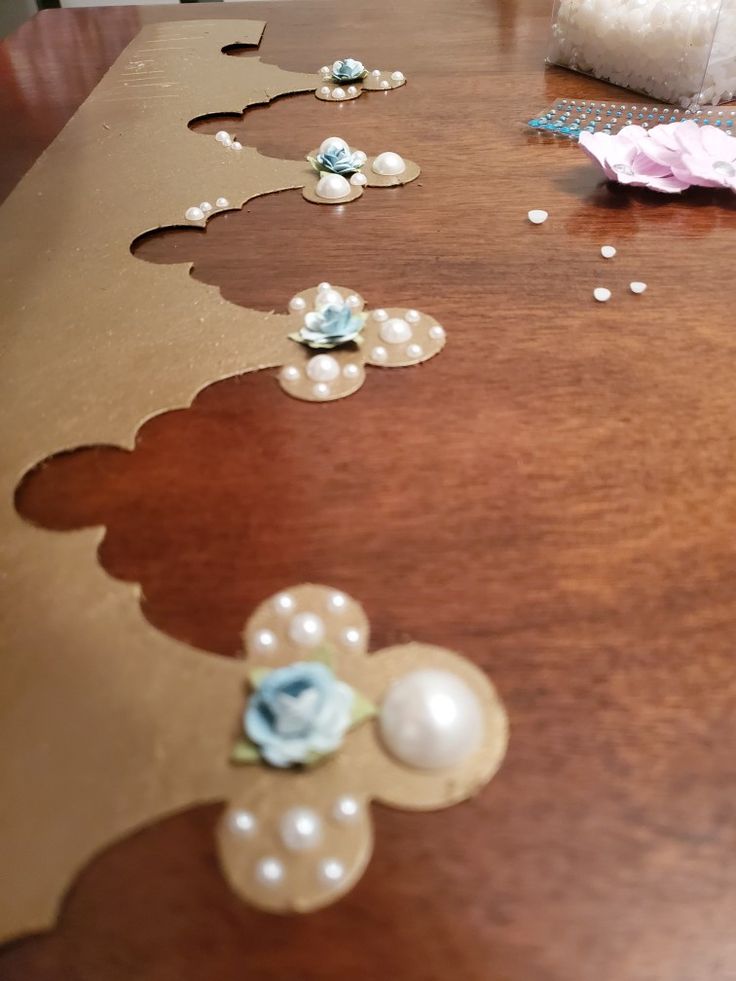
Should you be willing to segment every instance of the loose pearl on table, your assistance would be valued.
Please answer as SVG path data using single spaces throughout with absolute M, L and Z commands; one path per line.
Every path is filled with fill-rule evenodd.
M 382 346 L 377 346 L 372 349 L 371 354 L 371 360 L 377 362 L 381 363 L 386 361 L 388 357 L 388 353 L 386 349 Z
M 325 354 L 321 354 L 311 358 L 307 365 L 307 375 L 314 381 L 328 382 L 336 379 L 340 373 L 340 367 L 338 362 L 333 356 Z
M 345 98 L 345 93 L 344 89 L 340 87 L 337 87 L 332 90 L 332 98 L 337 100 L 341 100 Z
M 291 365 L 283 367 L 281 375 L 282 380 L 289 382 L 293 382 L 298 381 L 301 376 L 299 370 L 296 366 Z
M 321 862 L 319 867 L 320 873 L 320 878 L 327 883 L 338 883 L 344 876 L 345 872 L 344 865 L 339 861 L 335 859 L 326 859 Z
M 312 391 L 315 396 L 320 399 L 324 399 L 329 397 L 330 391 L 329 384 L 320 382 L 314 385 Z
M 610 290 L 604 287 L 598 287 L 593 290 L 593 295 L 596 301 L 601 302 L 606 302 L 611 299 L 612 294 Z
M 418 344 L 414 343 L 408 345 L 406 350 L 407 356 L 411 358 L 416 359 L 421 357 L 423 353 L 423 348 Z
M 289 305 L 289 309 L 294 312 L 300 312 L 306 309 L 306 302 L 303 298 L 299 296 L 295 296 L 290 300 Z
M 401 318 L 391 318 L 381 325 L 379 332 L 381 339 L 386 342 L 391 344 L 406 343 L 412 336 L 412 328 L 406 321 Z
M 547 211 L 539 209 L 528 211 L 528 219 L 531 223 L 539 225 L 545 222 L 549 216 Z
M 350 183 L 354 186 L 363 186 L 367 184 L 367 177 L 359 172 L 352 175 L 350 179 Z
M 631 292 L 637 295 L 643 294 L 647 288 L 647 284 L 643 282 L 630 282 L 630 288 Z
M 273 603 L 274 607 L 278 613 L 288 613 L 292 611 L 294 607 L 294 600 L 288 593 L 281 593 L 275 597 Z
M 264 885 L 276 885 L 281 882 L 284 877 L 284 870 L 283 865 L 277 858 L 269 857 L 261 860 L 257 863 L 256 870 L 256 878 Z
M 325 139 L 320 145 L 318 152 L 323 154 L 332 151 L 342 149 L 349 152 L 349 146 L 347 142 L 341 138 L 332 136 Z
M 326 199 L 339 199 L 350 195 L 350 186 L 347 180 L 343 176 L 335 174 L 325 174 L 319 179 L 314 192 L 319 196 Z
M 360 366 L 354 363 L 348 363 L 343 369 L 343 374 L 346 379 L 353 380 L 357 379 L 360 375 Z
M 379 716 L 379 730 L 384 744 L 395 757 L 407 765 L 423 769 L 438 769 L 455 765 L 480 748 L 484 729 L 483 716 L 479 700 L 471 688 L 459 677 L 451 672 L 438 669 L 419 669 L 400 678 L 390 686 L 381 706 Z
M 445 331 L 443 327 L 437 324 L 432 326 L 429 330 L 429 335 L 433 340 L 442 341 L 445 337 Z
M 379 154 L 373 162 L 372 168 L 375 173 L 385 176 L 393 176 L 403 173 L 406 169 L 405 163 L 401 156 L 394 152 L 388 151 Z
M 227 821 L 228 826 L 231 832 L 237 836 L 248 837 L 252 836 L 255 832 L 257 828 L 257 821 L 252 813 L 242 809 L 237 809 L 232 811 L 228 814 Z
M 253 643 L 257 651 L 264 653 L 269 653 L 274 651 L 277 646 L 277 640 L 276 636 L 271 630 L 265 629 L 261 629 L 256 632 L 253 639 Z
M 309 647 L 315 647 L 323 641 L 325 634 L 325 628 L 322 619 L 314 613 L 308 612 L 296 614 L 289 625 L 289 638 L 300 646 Z
M 200 204 L 200 210 L 205 213 L 209 212 L 213 210 L 211 203 L 205 201 Z
M 312 809 L 305 807 L 295 807 L 286 812 L 282 817 L 279 826 L 281 838 L 286 847 L 293 851 L 302 851 L 314 848 L 322 841 L 322 822 L 318 814 Z
M 331 91 L 329 87 L 328 86 L 324 86 L 319 89 L 321 95 L 325 96 L 329 96 Z
M 224 208 L 229 207 L 229 200 L 223 197 L 216 198 L 216 206 L 219 208 Z
M 354 162 L 359 163 L 362 165 L 367 161 L 367 156 L 364 151 L 359 150 L 355 150 L 353 156 Z
M 615 247 L 608 245 L 602 246 L 600 251 L 603 258 L 609 259 L 615 257 L 617 251 Z
M 358 800 L 350 796 L 346 795 L 338 798 L 334 805 L 332 812 L 334 819 L 342 823 L 349 823 L 357 819 L 360 813 L 360 806 Z
M 404 315 L 404 319 L 411 324 L 415 324 L 419 322 L 420 318 L 419 312 L 413 309 L 409 309 Z
M 380 308 L 375 310 L 372 314 L 372 318 L 379 322 L 387 321 L 388 317 L 386 310 Z
M 225 131 L 218 131 L 215 136 L 216 141 L 225 144 L 230 144 L 231 140 L 230 134 Z
M 391 75 L 391 79 L 398 82 L 400 81 L 404 81 L 405 77 L 401 71 L 394 71 Z
M 185 217 L 187 220 L 194 221 L 200 220 L 204 218 L 204 212 L 198 207 L 194 206 L 187 209 L 185 213 Z

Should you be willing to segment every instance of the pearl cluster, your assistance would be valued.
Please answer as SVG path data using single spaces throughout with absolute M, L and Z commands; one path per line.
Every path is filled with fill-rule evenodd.
M 553 27 L 550 60 L 665 101 L 687 106 L 694 102 L 715 104 L 730 101 L 736 93 L 736 8 L 733 4 L 701 0 L 666 2 L 662 0 L 603 0 L 559 0 Z
M 372 319 L 379 324 L 378 335 L 380 339 L 388 348 L 382 344 L 376 345 L 370 351 L 370 360 L 380 365 L 388 363 L 392 349 L 400 350 L 401 354 L 411 361 L 418 361 L 424 357 L 425 351 L 421 344 L 414 339 L 414 328 L 421 323 L 422 317 L 418 310 L 411 309 L 405 312 L 403 317 L 390 317 L 385 309 L 376 309 L 371 315 Z M 445 339 L 445 329 L 439 324 L 432 324 L 427 331 L 429 337 L 437 343 Z
M 322 614 L 310 610 L 296 612 L 296 602 L 289 593 L 280 593 L 271 601 L 274 612 L 285 619 L 285 630 L 287 642 L 307 651 L 315 649 L 323 643 L 327 635 L 327 626 Z M 255 653 L 261 655 L 275 655 L 279 649 L 279 641 L 275 631 L 267 627 L 255 629 L 250 636 L 250 646 Z M 362 644 L 365 638 L 362 627 L 349 621 L 339 629 L 339 645 L 346 651 L 354 650 Z M 328 615 L 341 614 L 347 610 L 348 605 L 346 595 L 334 590 L 328 596 L 325 602 L 324 613 Z
M 351 84 L 346 87 L 339 84 L 335 84 L 332 78 L 332 69 L 328 66 L 323 66 L 320 70 L 322 85 L 316 90 L 316 94 L 324 100 L 341 102 L 346 100 L 357 98 L 363 90 L 363 86 Z M 370 85 L 365 86 L 366 90 L 377 88 L 381 90 L 388 90 L 404 84 L 406 79 L 402 71 L 396 70 L 386 74 L 379 69 L 374 69 L 369 72 Z
M 197 206 L 193 206 L 187 209 L 185 213 L 185 218 L 190 221 L 198 221 L 202 220 L 210 213 L 214 210 L 211 203 L 206 201 Z M 223 197 L 217 197 L 215 204 L 215 208 L 220 209 L 224 209 L 229 207 L 229 201 Z
M 232 149 L 237 151 L 242 149 L 242 144 L 225 131 L 219 131 L 215 136 L 215 140 L 225 148 Z

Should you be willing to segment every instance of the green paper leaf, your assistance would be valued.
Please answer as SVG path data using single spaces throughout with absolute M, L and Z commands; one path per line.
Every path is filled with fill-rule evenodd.
M 350 729 L 377 715 L 377 708 L 368 698 L 358 691 L 354 689 L 354 698 L 351 715 Z
M 261 685 L 266 676 L 270 674 L 273 669 L 269 668 L 259 667 L 251 670 L 249 674 L 249 679 L 252 687 L 256 689 Z
M 235 744 L 232 750 L 230 758 L 230 762 L 234 764 L 251 764 L 261 762 L 261 757 L 257 746 L 245 737 L 241 737 Z

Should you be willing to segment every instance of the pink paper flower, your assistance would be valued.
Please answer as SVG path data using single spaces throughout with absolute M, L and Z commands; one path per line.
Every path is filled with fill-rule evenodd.
M 672 172 L 678 179 L 686 181 L 692 185 L 714 188 L 727 188 L 736 191 L 736 138 L 727 135 L 722 129 L 709 125 L 699 126 L 693 121 L 687 121 L 676 125 L 673 137 L 678 146 L 679 153 L 672 163 Z
M 690 186 L 690 181 L 675 175 L 671 163 L 658 160 L 658 153 L 649 153 L 653 133 L 638 126 L 631 125 L 624 128 L 614 135 L 602 133 L 581 133 L 579 143 L 583 150 L 600 165 L 608 178 L 623 184 L 639 187 L 644 187 L 667 193 L 678 193 Z

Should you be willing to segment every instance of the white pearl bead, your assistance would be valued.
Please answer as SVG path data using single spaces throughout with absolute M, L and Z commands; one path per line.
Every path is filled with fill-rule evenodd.
M 388 313 L 383 309 L 380 308 L 373 311 L 372 316 L 373 319 L 379 322 L 386 321 L 388 318 Z
M 371 354 L 371 360 L 377 362 L 381 363 L 386 361 L 388 357 L 388 352 L 383 346 L 377 346 L 372 349 Z
M 337 87 L 332 90 L 332 98 L 339 101 L 345 99 L 345 91 L 341 87 Z
M 281 593 L 275 597 L 273 603 L 274 607 L 278 613 L 288 613 L 292 611 L 294 607 L 294 600 L 288 593 Z
M 290 365 L 284 367 L 281 372 L 281 380 L 288 382 L 297 382 L 301 376 L 299 369 L 296 366 Z
M 350 195 L 350 186 L 347 180 L 342 175 L 327 173 L 320 178 L 315 189 L 315 193 L 319 196 L 326 199 L 339 199 Z
M 413 359 L 417 359 L 421 357 L 423 353 L 423 349 L 419 344 L 413 343 L 407 346 L 406 351 L 407 356 Z
M 229 144 L 231 142 L 231 138 L 230 134 L 225 131 L 218 131 L 215 136 L 216 141 L 225 144 L 225 143 Z
M 647 288 L 647 284 L 643 282 L 630 282 L 630 288 L 631 292 L 638 295 L 643 294 Z
M 379 175 L 388 176 L 398 175 L 402 173 L 406 170 L 405 162 L 399 154 L 390 151 L 381 153 L 374 160 L 372 166 L 373 171 Z
M 612 294 L 610 290 L 604 287 L 598 287 L 593 290 L 593 295 L 596 301 L 601 302 L 606 302 L 611 299 Z
M 405 77 L 401 71 L 394 71 L 391 75 L 391 80 L 399 82 L 404 81 Z
M 412 336 L 412 328 L 406 321 L 400 318 L 391 318 L 381 325 L 379 332 L 381 339 L 386 342 L 391 344 L 406 343 Z
M 353 380 L 357 379 L 361 373 L 360 366 L 353 363 L 348 363 L 343 369 L 343 375 L 346 379 Z
M 381 71 L 377 69 L 375 69 L 371 71 L 372 78 L 373 77 L 378 79 L 381 75 Z
M 341 306 L 343 303 L 343 298 L 340 292 L 334 289 L 328 287 L 327 289 L 318 291 L 315 304 L 316 309 L 323 309 L 329 306 Z
M 345 300 L 345 305 L 349 308 L 353 310 L 359 309 L 362 307 L 363 303 L 362 299 L 358 296 L 354 294 L 350 294 Z
M 328 282 L 324 282 L 323 280 L 318 286 L 318 291 L 322 292 L 331 289 L 331 284 Z
M 413 309 L 411 309 L 405 312 L 404 318 L 408 323 L 415 324 L 420 321 L 420 316 L 419 312 Z
M 274 651 L 277 646 L 277 639 L 275 634 L 269 629 L 261 629 L 256 632 L 253 639 L 253 643 L 257 651 L 264 653 L 269 653 Z
M 426 769 L 439 769 L 457 764 L 479 749 L 482 741 L 484 725 L 481 707 L 477 697 L 471 688 L 455 674 L 440 669 L 420 669 L 404 676 L 391 685 L 382 703 L 379 718 L 379 729 L 385 745 L 400 761 L 414 767 Z
M 367 160 L 367 156 L 364 152 L 360 150 L 356 150 L 353 154 L 353 159 L 355 163 L 360 163 L 362 166 Z
M 328 86 L 324 86 L 319 89 L 321 95 L 325 96 L 329 96 L 331 91 L 331 90 Z
M 230 811 L 228 815 L 227 820 L 227 824 L 230 831 L 234 834 L 239 836 L 248 837 L 253 835 L 257 828 L 257 822 L 253 814 L 245 810 L 239 809 Z
M 380 88 L 383 89 L 389 89 L 390 87 L 390 83 L 388 80 L 384 79 L 380 82 Z
M 615 257 L 617 251 L 615 247 L 608 245 L 602 246 L 600 251 L 603 258 L 609 259 Z
M 205 201 L 200 204 L 200 210 L 205 213 L 212 211 L 213 207 L 211 203 Z
M 358 89 L 354 86 L 349 86 L 347 90 L 347 94 L 350 96 L 354 96 L 358 94 Z
M 229 200 L 223 197 L 216 198 L 216 206 L 219 208 L 227 208 L 229 205 Z
M 232 149 L 237 150 L 239 150 L 238 151 L 242 149 L 242 145 L 241 143 L 237 141 L 233 141 L 232 144 Z
M 328 137 L 320 144 L 319 153 L 326 153 L 330 151 L 335 151 L 341 149 L 347 151 L 350 149 L 348 143 L 340 137 Z
M 353 647 L 360 643 L 362 639 L 362 632 L 357 628 L 353 627 L 345 630 L 343 634 L 343 638 L 346 644 Z
M 286 812 L 282 817 L 279 825 L 281 838 L 285 846 L 293 851 L 302 851 L 314 848 L 322 841 L 322 823 L 318 814 L 312 809 L 305 807 L 295 807 Z
M 337 883 L 343 879 L 345 872 L 344 865 L 339 861 L 335 859 L 326 859 L 321 862 L 319 867 L 320 873 L 320 878 L 327 883 Z
M 329 75 L 331 74 L 331 70 L 329 66 L 322 66 L 320 69 L 320 73 L 323 74 Z
M 289 305 L 289 309 L 293 312 L 300 312 L 305 310 L 306 306 L 306 302 L 303 298 L 299 296 L 295 296 L 290 300 Z
M 320 382 L 314 385 L 312 391 L 315 397 L 320 399 L 324 399 L 328 397 L 330 393 L 330 389 L 328 384 Z
M 340 822 L 347 823 L 354 821 L 359 817 L 360 811 L 360 805 L 356 798 L 346 795 L 337 799 L 334 805 L 332 812 L 334 819 Z
M 314 381 L 328 382 L 336 379 L 340 373 L 340 366 L 337 360 L 333 356 L 325 354 L 321 354 L 311 358 L 307 365 L 307 375 Z
M 257 863 L 256 870 L 256 877 L 261 884 L 270 886 L 279 884 L 284 877 L 284 869 L 282 864 L 277 858 L 269 857 L 261 860 Z
M 333 592 L 328 599 L 328 606 L 331 611 L 340 612 L 345 609 L 347 602 L 345 595 L 339 592 Z
M 429 336 L 433 339 L 439 341 L 443 340 L 445 337 L 445 331 L 443 327 L 435 323 L 429 330 Z
M 359 172 L 352 175 L 350 179 L 350 183 L 355 186 L 363 186 L 367 184 L 367 177 Z
M 192 221 L 196 221 L 200 220 L 204 218 L 204 212 L 198 207 L 194 206 L 187 209 L 185 213 L 185 219 Z
M 528 212 L 528 218 L 531 223 L 538 225 L 544 223 L 547 219 L 549 217 L 548 212 L 540 209 L 535 209 Z
M 304 612 L 294 616 L 289 627 L 289 635 L 292 641 L 301 646 L 308 647 L 315 647 L 323 641 L 325 634 L 325 628 L 322 619 L 314 613 Z

